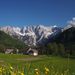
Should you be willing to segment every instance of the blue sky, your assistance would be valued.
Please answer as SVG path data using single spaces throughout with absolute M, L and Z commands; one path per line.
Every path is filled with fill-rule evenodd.
M 19 26 L 30 25 L 37 25 L 41 24 L 46 25 L 53 25 L 55 24 L 59 26 L 63 26 L 66 25 L 66 22 L 74 17 L 75 17 L 75 0 L 0 0 L 0 26 L 9 25 Z

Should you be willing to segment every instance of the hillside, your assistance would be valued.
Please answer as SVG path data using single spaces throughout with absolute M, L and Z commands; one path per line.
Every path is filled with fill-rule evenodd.
M 54 41 L 63 43 L 64 44 L 72 43 L 75 42 L 75 27 L 72 27 L 64 31 L 54 39 Z
M 2 31 L 0 31 L 0 52 L 4 52 L 7 48 L 10 48 L 19 49 L 20 51 L 21 52 L 26 49 L 27 46 L 21 41 L 17 39 L 13 38 L 7 34 Z
M 48 45 L 48 49 L 50 49 L 50 53 L 52 50 L 53 53 L 58 54 L 64 54 L 62 55 L 70 53 L 68 54 L 72 55 L 75 55 L 75 27 L 72 27 L 68 29 L 63 31 L 63 32 L 53 38 L 52 39 L 50 42 L 49 41 L 47 47 Z

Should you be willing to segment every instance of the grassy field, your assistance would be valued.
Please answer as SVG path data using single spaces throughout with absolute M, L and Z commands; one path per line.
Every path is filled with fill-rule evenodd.
M 2 67 L 9 70 L 10 67 L 10 70 L 12 66 L 14 72 L 19 71 L 23 72 L 24 74 L 10 74 L 7 73 L 7 75 L 22 75 L 26 74 L 24 75 L 75 75 L 75 59 L 64 58 L 62 57 L 56 56 L 52 56 L 40 55 L 36 57 L 32 56 L 24 55 L 8 54 L 0 54 L 0 67 Z M 49 74 L 46 73 L 46 69 L 49 73 Z M 68 72 L 66 73 L 64 74 L 64 72 Z

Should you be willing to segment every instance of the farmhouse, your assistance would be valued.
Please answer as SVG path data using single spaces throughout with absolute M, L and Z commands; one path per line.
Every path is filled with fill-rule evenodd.
M 6 49 L 5 54 L 13 54 L 13 50 L 15 49 Z
M 31 55 L 36 56 L 38 55 L 38 51 L 35 49 L 33 49 L 29 48 L 27 52 L 27 54 Z

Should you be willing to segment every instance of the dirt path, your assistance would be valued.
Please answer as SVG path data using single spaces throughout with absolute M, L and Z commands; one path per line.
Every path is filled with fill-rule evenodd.
M 30 57 L 28 58 L 27 56 L 27 58 L 15 59 L 17 60 L 21 61 L 19 60 L 24 61 L 32 61 L 41 59 L 43 58 L 37 57 Z

